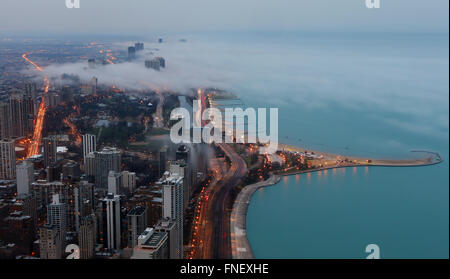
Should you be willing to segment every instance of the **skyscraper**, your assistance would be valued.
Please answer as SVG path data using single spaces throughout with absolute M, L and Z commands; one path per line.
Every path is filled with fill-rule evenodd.
M 34 180 L 34 166 L 32 162 L 25 160 L 20 164 L 18 164 L 16 168 L 17 176 L 17 193 L 20 194 L 29 194 L 30 192 L 30 187 L 32 182 L 33 184 Z
M 138 245 L 133 249 L 133 253 L 130 259 L 169 259 L 168 246 L 168 240 L 167 233 L 163 232 L 158 232 L 151 228 L 147 228 L 138 238 Z
M 178 160 L 176 161 L 170 162 L 170 167 L 169 172 L 175 174 L 176 174 L 180 177 L 183 177 L 183 200 L 184 208 L 182 209 L 185 209 L 189 202 L 190 195 L 191 191 L 191 170 L 184 160 Z
M 85 134 L 82 136 L 83 148 L 83 156 L 84 164 L 86 164 L 86 156 L 91 153 L 96 151 L 96 136 L 94 135 L 89 134 Z
M 37 103 L 36 101 L 37 87 L 36 83 L 32 82 L 28 82 L 26 83 L 25 84 L 25 94 L 31 98 L 33 107 L 32 106 L 32 110 L 29 111 L 34 113 L 32 114 L 34 115 L 37 113 L 38 109 Z
M 52 203 L 48 205 L 47 210 L 47 223 L 50 225 L 54 226 L 60 235 L 61 237 L 61 241 L 64 245 L 67 227 L 66 206 L 66 204 L 60 202 L 58 194 L 54 194 L 52 197 Z
M 61 259 L 63 246 L 61 235 L 58 231 L 57 227 L 50 224 L 46 224 L 40 227 L 40 238 L 39 242 L 40 252 L 40 259 Z
M 136 51 L 140 51 L 144 49 L 144 43 L 138 42 L 136 43 L 135 44 L 135 49 Z
M 19 92 L 20 93 L 14 93 L 10 95 L 10 106 L 9 110 L 11 127 L 10 125 L 11 132 L 11 136 L 16 137 L 23 137 L 28 135 L 31 131 L 29 119 L 33 119 L 33 102 L 31 97 L 25 95 Z
M 128 47 L 128 57 L 130 60 L 135 58 L 136 54 L 136 48 L 132 46 Z
M 0 140 L 3 139 L 9 139 L 11 136 L 11 121 L 9 105 L 8 103 L 0 101 Z
M 156 57 L 151 60 L 145 60 L 145 66 L 146 68 L 150 68 L 158 71 L 162 68 L 165 68 L 165 62 L 164 58 L 160 57 Z
M 176 253 L 175 258 L 179 259 L 183 259 L 183 177 L 176 174 L 171 173 L 169 177 L 162 181 L 163 193 L 163 210 L 162 214 L 164 219 L 171 220 L 176 223 L 176 241 L 173 242 L 176 243 Z
M 45 137 L 47 138 L 43 138 L 44 158 L 44 167 L 47 167 L 55 163 L 56 163 L 57 157 L 57 148 L 56 139 L 52 137 Z
M 136 246 L 138 243 L 138 238 L 144 231 L 147 227 L 147 207 L 143 206 L 137 206 L 130 210 L 131 211 L 127 214 L 128 228 L 128 247 L 132 248 Z
M 125 191 L 126 190 L 129 194 L 133 193 L 136 187 L 136 174 L 135 172 L 123 171 L 122 174 L 122 185 Z
M 94 253 L 96 234 L 96 218 L 94 213 L 89 215 L 81 218 L 80 228 L 78 234 L 78 242 L 80 249 L 80 259 L 87 259 L 92 258 Z
M 164 219 L 158 222 L 158 223 L 154 228 L 156 232 L 163 232 L 167 233 L 168 237 L 168 241 L 169 257 L 171 259 L 177 259 L 178 257 L 178 245 L 179 247 L 178 238 L 177 224 L 174 222 L 168 219 Z
M 36 199 L 30 194 L 18 194 L 16 198 L 16 203 L 22 204 L 21 205 L 21 210 L 25 216 L 31 216 L 33 223 L 35 229 L 37 225 L 37 214 Z
M 102 222 L 103 226 L 102 235 L 101 239 L 103 239 L 104 246 L 110 250 L 115 250 L 120 249 L 121 237 L 121 221 L 120 198 L 118 195 L 108 194 L 102 201 Z
M 123 190 L 122 184 L 123 180 L 122 177 L 122 173 L 118 172 L 110 171 L 108 175 L 108 193 L 111 193 L 115 195 L 121 195 Z
M 86 162 L 85 171 L 87 175 L 91 175 L 95 177 L 95 182 L 96 186 L 106 188 L 108 184 L 108 176 L 110 171 L 120 172 L 121 164 L 121 156 L 120 151 L 115 148 L 105 147 L 100 151 L 91 153 L 86 156 Z
M 16 178 L 15 146 L 15 142 L 12 140 L 1 140 L 0 138 L 0 179 L 11 179 L 11 180 Z
M 88 216 L 93 213 L 94 207 L 93 208 L 94 196 L 94 189 L 93 184 L 89 183 L 86 181 L 80 181 L 74 188 L 74 203 L 75 223 L 75 227 L 76 231 L 79 231 L 80 223 L 80 218 Z

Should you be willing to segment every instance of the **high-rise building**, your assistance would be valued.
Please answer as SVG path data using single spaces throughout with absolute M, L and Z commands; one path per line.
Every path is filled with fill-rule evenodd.
M 79 231 L 80 221 L 81 218 L 91 215 L 94 211 L 94 189 L 93 184 L 89 183 L 86 181 L 79 181 L 74 188 L 74 203 L 75 223 L 75 227 L 76 231 Z
M 41 226 L 39 232 L 40 238 L 39 242 L 40 258 L 43 259 L 61 259 L 62 257 L 63 242 L 60 234 L 57 227 L 50 224 L 46 224 Z
M 168 237 L 168 241 L 169 257 L 171 259 L 177 259 L 178 257 L 178 248 L 177 248 L 179 245 L 178 241 L 178 237 L 177 224 L 174 222 L 168 219 L 163 219 L 156 224 L 154 228 L 156 232 L 163 232 L 167 233 Z
M 15 243 L 19 249 L 19 253 L 24 254 L 30 254 L 35 232 L 32 218 L 21 211 L 15 211 L 10 213 L 8 217 L 4 218 L 2 221 L 2 225 L 0 229 L 3 241 L 7 243 Z
M 89 215 L 81 218 L 80 228 L 78 234 L 78 240 L 80 251 L 80 259 L 88 259 L 93 257 L 94 253 L 95 244 L 96 236 L 96 218 L 94 213 Z
M 137 246 L 133 248 L 133 253 L 130 259 L 168 259 L 169 257 L 167 239 L 168 241 L 167 233 L 163 232 L 157 232 L 151 228 L 147 228 L 139 237 Z
M 32 131 L 29 120 L 33 118 L 33 102 L 31 97 L 25 95 L 19 92 L 20 93 L 14 93 L 10 95 L 10 106 L 9 110 L 11 127 L 10 125 L 11 133 L 11 137 L 23 137 L 28 135 Z
M 122 185 L 125 191 L 126 191 L 130 194 L 132 194 L 134 191 L 136 187 L 136 174 L 135 172 L 123 171 L 122 174 Z
M 83 148 L 83 156 L 84 164 L 86 164 L 86 156 L 91 153 L 96 151 L 96 136 L 94 135 L 89 134 L 85 134 L 82 136 Z
M 32 82 L 29 82 L 25 83 L 25 94 L 31 98 L 33 102 L 33 106 L 31 111 L 33 112 L 33 115 L 36 115 L 38 109 L 36 97 L 37 91 L 37 87 L 36 83 Z
M 143 206 L 137 206 L 130 210 L 131 211 L 127 214 L 128 232 L 128 247 L 132 248 L 136 246 L 138 242 L 138 238 L 144 231 L 147 227 L 147 207 Z
M 171 220 L 176 223 L 176 232 L 177 230 L 176 239 L 176 258 L 179 259 L 183 258 L 183 195 L 183 177 L 176 174 L 171 174 L 160 182 L 162 186 L 163 192 L 163 210 L 162 215 L 163 219 Z
M 20 164 L 18 164 L 16 168 L 17 178 L 17 192 L 19 195 L 22 194 L 29 194 L 30 192 L 30 187 L 31 185 L 34 181 L 34 166 L 32 162 L 25 160 Z
M 115 148 L 105 147 L 100 151 L 94 152 L 87 155 L 86 160 L 85 171 L 87 175 L 95 176 L 95 182 L 96 186 L 106 188 L 108 185 L 108 176 L 110 171 L 120 172 L 121 166 L 121 155 L 119 150 Z
M 166 66 L 165 59 L 162 57 L 155 57 L 154 59 L 156 62 L 157 60 L 161 68 L 165 68 Z
M 140 51 L 144 49 L 144 43 L 138 42 L 136 43 L 135 44 L 135 49 L 136 51 Z
M 70 204 L 70 202 L 73 198 L 73 188 L 70 184 L 60 181 L 56 181 L 48 182 L 45 180 L 38 180 L 31 184 L 31 192 L 32 196 L 36 198 L 37 208 L 43 208 L 48 206 L 52 201 L 53 195 L 58 194 L 59 198 L 59 201 L 66 204 Z M 67 213 L 68 216 L 71 215 L 69 211 Z
M 145 60 L 145 66 L 146 68 L 150 68 L 158 71 L 162 68 L 165 68 L 165 59 L 161 57 L 156 57 L 151 60 Z
M 136 48 L 132 46 L 128 47 L 128 58 L 130 59 L 134 59 L 136 55 Z
M 4 179 L 11 180 L 16 178 L 15 145 L 15 144 L 14 140 L 1 140 L 0 138 L 0 179 Z
M 53 198 L 52 203 L 48 205 L 47 210 L 47 224 L 54 226 L 60 235 L 61 236 L 61 240 L 64 245 L 65 241 L 65 238 L 67 229 L 66 204 L 60 202 L 58 194 L 54 194 L 52 200 Z
M 123 181 L 122 177 L 122 173 L 118 172 L 110 171 L 108 175 L 108 193 L 111 193 L 115 195 L 121 195 L 123 191 L 123 187 L 122 183 Z
M 81 174 L 80 166 L 78 162 L 72 161 L 66 161 L 62 166 L 62 171 L 63 179 L 72 179 L 79 178 Z
M 18 194 L 16 198 L 16 204 L 20 204 L 20 211 L 22 211 L 24 215 L 29 216 L 32 218 L 34 226 L 35 229 L 37 225 L 37 212 L 36 199 L 30 194 Z
M 101 239 L 103 239 L 104 246 L 110 250 L 115 250 L 120 249 L 121 237 L 121 221 L 120 198 L 118 195 L 108 194 L 102 201 L 102 222 L 103 226 Z
M 170 162 L 170 166 L 169 171 L 171 173 L 176 174 L 180 177 L 183 177 L 183 200 L 184 208 L 182 209 L 185 209 L 189 202 L 189 199 L 191 195 L 191 170 L 184 160 L 178 160 L 176 161 Z
M 11 136 L 11 125 L 10 108 L 9 104 L 5 102 L 0 102 L 0 140 L 3 139 L 9 139 Z
M 43 138 L 44 160 L 44 166 L 47 167 L 56 163 L 57 159 L 57 148 L 56 139 L 53 137 L 45 137 L 47 138 Z

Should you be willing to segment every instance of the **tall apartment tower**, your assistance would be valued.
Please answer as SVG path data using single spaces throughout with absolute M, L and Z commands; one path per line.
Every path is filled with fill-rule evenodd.
M 123 188 L 131 194 L 133 193 L 136 187 L 136 174 L 135 172 L 123 171 L 122 174 L 122 184 Z
M 66 205 L 65 203 L 61 203 L 59 199 L 59 195 L 55 193 L 52 197 L 53 201 L 48 205 L 47 210 L 47 223 L 52 226 L 54 226 L 60 235 L 61 237 L 61 241 L 64 245 L 65 240 L 67 225 L 67 220 L 66 211 L 67 213 Z
M 136 48 L 134 46 L 130 46 L 129 48 L 128 46 L 128 57 L 130 60 L 135 58 L 136 54 Z
M 88 259 L 93 257 L 94 253 L 95 244 L 96 236 L 96 218 L 94 213 L 89 215 L 81 218 L 80 228 L 78 234 L 78 241 L 80 249 L 80 259 Z
M 183 177 L 183 200 L 184 208 L 185 210 L 189 202 L 189 199 L 191 195 L 192 188 L 191 183 L 192 183 L 191 176 L 191 170 L 184 160 L 176 160 L 178 161 L 174 161 L 170 162 L 169 171 L 171 173 L 176 174 L 180 177 Z
M 119 150 L 115 148 L 105 147 L 101 151 L 97 151 L 87 155 L 86 160 L 85 171 L 87 175 L 91 175 L 95 177 L 95 182 L 96 186 L 106 188 L 108 184 L 108 176 L 110 171 L 120 172 L 121 166 L 121 155 Z
M 96 135 L 86 134 L 82 136 L 83 148 L 83 156 L 84 164 L 86 164 L 86 156 L 91 153 L 96 151 Z
M 175 258 L 179 259 L 183 259 L 183 177 L 181 177 L 176 174 L 171 174 L 162 182 L 163 192 L 163 210 L 162 214 L 164 220 L 173 220 L 176 224 L 176 241 L 174 241 L 176 244 L 176 254 Z
M 32 110 L 29 111 L 34 113 L 32 114 L 35 115 L 37 114 L 38 108 L 36 100 L 37 91 L 37 87 L 36 83 L 32 82 L 29 82 L 25 83 L 25 94 L 32 99 Z
M 120 249 L 121 237 L 121 221 L 120 198 L 118 195 L 108 194 L 102 201 L 102 217 L 103 231 L 102 229 L 103 236 L 102 236 L 105 247 L 111 250 L 115 250 Z
M 33 103 L 31 97 L 27 97 L 22 93 L 14 93 L 10 95 L 10 106 L 9 110 L 10 114 L 11 132 L 13 137 L 22 137 L 27 136 L 30 131 L 31 133 L 31 128 L 29 124 L 29 120 L 33 115 Z
M 94 205 L 93 207 L 94 199 L 94 189 L 93 184 L 89 183 L 86 181 L 81 181 L 73 188 L 74 196 L 74 202 L 75 224 L 75 228 L 78 233 L 80 225 L 80 219 L 87 216 L 91 215 L 94 211 Z
M 163 232 L 157 232 L 152 228 L 148 228 L 138 237 L 138 245 L 133 248 L 133 253 L 130 259 L 169 259 L 168 242 L 168 238 L 167 233 Z
M 40 250 L 40 259 L 62 259 L 62 253 L 63 245 L 60 233 L 58 231 L 57 227 L 50 224 L 46 224 L 40 227 L 40 244 L 39 242 Z
M 132 248 L 136 246 L 138 243 L 138 237 L 144 232 L 147 227 L 147 207 L 143 206 L 136 206 L 127 214 L 128 232 L 128 247 Z
M 1 140 L 0 138 L 0 179 L 4 179 L 11 180 L 16 178 L 15 145 L 15 144 L 14 140 Z
M 122 173 L 114 172 L 115 171 L 110 171 L 108 175 L 108 193 L 111 193 L 115 195 L 120 195 L 122 194 L 123 184 Z
M 57 157 L 57 148 L 56 139 L 51 137 L 45 137 L 47 138 L 43 138 L 44 158 L 44 166 L 47 167 L 55 163 L 56 163 Z
M 3 139 L 9 139 L 11 136 L 11 125 L 10 108 L 8 103 L 0 101 L 0 140 Z
M 31 185 L 34 181 L 34 166 L 32 162 L 25 160 L 20 164 L 18 164 L 16 168 L 17 178 L 17 192 L 19 195 L 22 194 L 30 194 L 30 187 Z
M 160 220 L 154 229 L 158 232 L 163 232 L 167 233 L 168 237 L 169 260 L 170 259 L 176 259 L 178 256 L 178 237 L 177 224 L 172 221 L 168 219 L 164 220 Z
M 138 43 L 135 43 L 135 49 L 136 51 L 140 51 L 144 49 L 144 43 L 140 42 L 136 42 Z

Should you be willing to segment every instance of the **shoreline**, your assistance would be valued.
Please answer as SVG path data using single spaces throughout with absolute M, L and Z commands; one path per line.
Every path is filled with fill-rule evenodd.
M 410 151 L 429 154 L 428 157 L 413 159 L 375 159 L 352 156 L 345 156 L 317 151 L 309 150 L 308 153 L 313 152 L 317 155 L 322 155 L 324 160 L 335 160 L 340 157 L 345 157 L 352 162 L 347 164 L 325 166 L 318 168 L 302 170 L 295 170 L 291 172 L 287 171 L 278 173 L 272 173 L 270 177 L 266 180 L 245 186 L 239 193 L 234 202 L 230 219 L 231 247 L 232 255 L 232 259 L 255 259 L 246 232 L 246 222 L 248 207 L 254 193 L 260 188 L 265 187 L 272 186 L 279 183 L 282 176 L 287 176 L 308 173 L 337 168 L 360 167 L 367 167 L 371 166 L 384 167 L 415 167 L 435 165 L 444 162 L 441 156 L 438 152 L 420 151 Z M 305 152 L 304 148 L 283 144 L 279 144 L 279 150 L 284 150 L 296 152 Z
M 254 259 L 253 252 L 249 243 L 246 232 L 246 220 L 248 207 L 250 203 L 251 198 L 256 191 L 261 188 L 271 186 L 277 184 L 281 179 L 280 175 L 271 174 L 271 176 L 266 180 L 245 186 L 238 195 L 234 202 L 230 219 L 231 246 L 232 256 L 233 259 Z

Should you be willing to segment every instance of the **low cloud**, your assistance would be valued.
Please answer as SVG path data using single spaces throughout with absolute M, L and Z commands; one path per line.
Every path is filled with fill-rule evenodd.
M 254 40 L 248 40 L 244 37 L 221 39 L 214 37 L 201 38 L 193 36 L 183 43 L 174 38 L 158 44 L 153 41 L 145 42 L 145 50 L 132 62 L 126 62 L 90 69 L 85 61 L 47 66 L 45 70 L 48 75 L 58 77 L 65 73 L 78 75 L 83 81 L 88 81 L 95 75 L 101 84 L 114 85 L 124 88 L 143 90 L 152 88 L 167 89 L 184 93 L 188 92 L 190 88 L 207 87 L 217 87 L 231 91 L 241 97 L 246 103 L 270 106 L 299 105 L 305 108 L 322 109 L 336 105 L 344 108 L 377 114 L 386 118 L 397 115 L 404 119 L 401 123 L 391 120 L 384 122 L 409 131 L 415 130 L 414 125 L 420 125 L 415 131 L 448 135 L 448 52 L 448 42 L 437 46 L 424 45 L 424 49 L 417 49 L 400 40 L 397 42 L 405 45 L 396 45 L 391 49 L 380 49 L 376 40 L 367 39 L 363 45 L 353 46 L 356 41 L 352 38 L 344 40 L 335 38 L 322 39 L 313 37 L 298 38 L 282 37 L 278 40 L 258 37 Z M 165 57 L 167 66 L 159 72 L 145 68 L 144 61 L 155 56 Z M 112 45 L 117 50 L 124 50 L 134 42 L 119 42 Z M 387 46 L 393 42 L 386 41 Z

